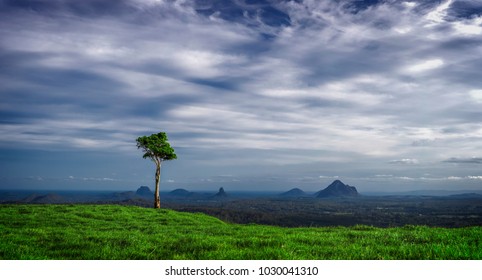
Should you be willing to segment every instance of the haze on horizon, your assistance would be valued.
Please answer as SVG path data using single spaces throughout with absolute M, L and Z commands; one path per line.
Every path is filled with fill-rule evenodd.
M 337 178 L 363 192 L 376 191 L 407 191 L 421 189 L 482 190 L 482 8 L 482 2 L 477 0 L 425 0 L 257 1 L 91 0 L 85 1 L 63 0 L 0 0 L 0 189 L 99 189 L 134 190 L 141 185 L 154 186 L 154 165 L 136 149 L 135 138 L 165 130 L 179 158 L 162 166 L 161 191 L 183 188 L 195 191 L 208 189 L 285 191 L 293 187 L 316 192 Z

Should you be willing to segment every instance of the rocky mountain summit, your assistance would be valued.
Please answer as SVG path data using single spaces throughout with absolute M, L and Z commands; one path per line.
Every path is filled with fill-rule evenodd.
M 356 188 L 345 184 L 339 180 L 334 180 L 336 181 L 332 182 L 329 186 L 315 194 L 317 198 L 318 197 L 320 198 L 333 197 L 354 197 L 359 196 L 359 194 Z
M 215 197 L 222 198 L 223 198 L 228 196 L 223 187 L 221 187 L 218 192 L 218 193 L 215 194 Z

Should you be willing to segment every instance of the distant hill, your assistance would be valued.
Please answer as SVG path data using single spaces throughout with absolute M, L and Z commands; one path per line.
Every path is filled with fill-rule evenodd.
M 150 190 L 150 188 L 146 186 L 142 186 L 138 188 L 136 192 L 136 195 L 144 197 L 151 197 L 155 194 Z
M 228 196 L 223 187 L 221 187 L 218 192 L 218 194 L 217 192 L 214 196 L 217 198 L 226 198 Z
M 280 196 L 289 197 L 293 197 L 306 196 L 306 193 L 302 190 L 298 188 L 294 188 L 286 192 L 280 194 Z
M 355 197 L 359 195 L 359 194 L 355 187 L 351 186 L 345 184 L 339 180 L 334 180 L 336 181 L 332 182 L 329 186 L 315 194 L 317 198 L 336 197 Z
M 168 193 L 169 195 L 181 197 L 188 197 L 192 195 L 193 195 L 193 193 L 184 189 L 176 189 Z
M 115 200 L 113 201 L 129 199 L 134 197 L 135 195 L 136 194 L 132 191 L 128 191 L 124 192 L 120 192 L 109 194 L 104 197 L 104 199 L 109 200 Z
M 482 195 L 482 190 L 440 190 L 434 189 L 436 190 L 417 190 L 398 192 L 391 191 L 377 192 L 364 192 L 362 193 L 368 196 L 390 196 L 394 195 L 399 196 L 432 196 L 447 197 L 451 197 L 459 195 L 474 194 Z
M 67 202 L 65 198 L 55 193 L 48 193 L 50 194 L 42 195 L 34 194 L 27 196 L 29 197 L 24 198 L 22 202 L 29 203 L 48 204 L 63 203 Z
M 460 194 L 451 195 L 448 197 L 457 198 L 482 198 L 482 195 L 477 193 L 464 193 Z

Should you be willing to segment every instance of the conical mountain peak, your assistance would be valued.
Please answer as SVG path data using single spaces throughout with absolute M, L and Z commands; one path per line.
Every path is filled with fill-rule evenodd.
M 355 196 L 359 196 L 358 192 L 355 187 L 344 184 L 341 180 L 335 180 L 327 187 L 316 194 L 317 197 L 336 197 Z

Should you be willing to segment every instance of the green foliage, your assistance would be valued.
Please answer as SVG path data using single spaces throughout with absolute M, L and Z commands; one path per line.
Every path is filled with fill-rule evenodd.
M 151 136 L 143 136 L 136 139 L 138 149 L 142 149 L 144 153 L 143 158 L 149 158 L 155 161 L 157 160 L 161 161 L 170 160 L 176 159 L 177 157 L 174 150 L 170 145 L 168 141 L 167 135 L 164 131 L 156 134 L 152 134 Z
M 452 228 L 434 228 L 422 226 L 410 226 L 394 228 L 379 228 L 367 226 L 304 228 L 283 228 L 271 226 L 229 224 L 207 215 L 178 212 L 164 209 L 152 209 L 129 206 L 105 205 L 0 205 L 0 259 L 288 259 L 482 259 L 482 245 L 480 241 L 482 234 L 482 227 Z

